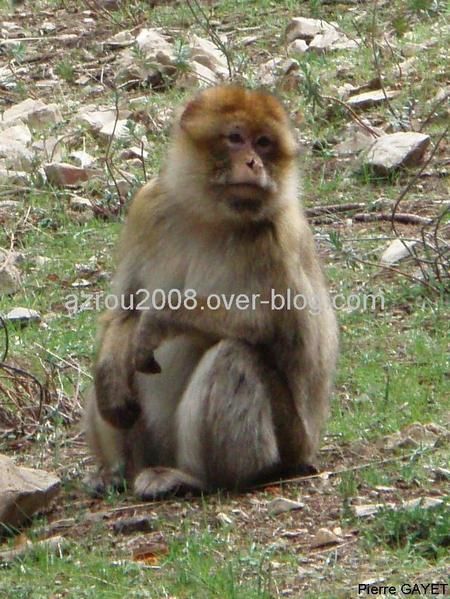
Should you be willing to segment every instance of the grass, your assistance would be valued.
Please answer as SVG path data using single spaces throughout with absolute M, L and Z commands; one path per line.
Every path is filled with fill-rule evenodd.
M 0 246 L 22 252 L 23 287 L 12 297 L 0 296 L 0 314 L 17 305 L 39 310 L 43 323 L 9 330 L 9 361 L 38 377 L 48 392 L 40 424 L 34 426 L 38 400 L 36 388 L 23 379 L 19 385 L 3 375 L 0 379 L 0 407 L 17 425 L 0 436 L 0 450 L 31 466 L 57 470 L 63 480 L 62 498 L 47 522 L 37 518 L 26 532 L 35 541 L 54 518 L 75 518 L 67 534 L 69 543 L 62 556 L 39 548 L 1 569 L 0 594 L 13 598 L 84 597 L 270 598 L 275 597 L 337 598 L 355 596 L 358 581 L 381 576 L 389 580 L 412 580 L 425 574 L 431 580 L 445 580 L 448 516 L 446 509 L 384 510 L 366 525 L 350 516 L 353 502 L 399 502 L 412 496 L 443 493 L 443 484 L 430 479 L 433 468 L 447 467 L 448 453 L 444 440 L 435 447 L 384 453 L 382 438 L 413 422 L 446 424 L 448 375 L 448 306 L 445 299 L 430 295 L 424 286 L 378 270 L 378 259 L 393 237 L 389 223 L 349 223 L 345 214 L 332 224 L 315 227 L 333 294 L 376 297 L 375 309 L 339 309 L 342 350 L 331 415 L 321 459 L 323 469 L 345 471 L 338 476 L 231 497 L 217 496 L 148 506 L 168 547 L 146 564 L 133 562 L 127 539 L 112 534 L 109 519 L 86 525 L 87 513 L 126 507 L 131 498 L 112 494 L 102 503 L 90 502 L 79 487 L 87 466 L 77 429 L 95 347 L 96 310 L 87 309 L 70 315 L 66 303 L 73 294 L 82 298 L 107 291 L 114 266 L 114 249 L 124 215 L 107 216 L 118 204 L 118 196 L 107 172 L 80 192 L 106 211 L 106 216 L 87 219 L 69 211 L 70 192 L 49 187 L 36 168 L 30 189 L 0 191 L 2 200 L 11 197 L 21 200 L 19 216 L 2 220 Z M 301 14 L 338 22 L 347 35 L 361 40 L 359 50 L 306 55 L 299 60 L 299 84 L 291 91 L 276 90 L 293 114 L 303 146 L 301 160 L 305 206 L 363 201 L 370 211 L 380 198 L 394 200 L 414 173 L 404 172 L 383 180 L 360 168 L 358 160 L 338 160 L 332 150 L 352 118 L 335 100 L 344 81 L 358 87 L 377 76 L 372 43 L 374 37 L 384 86 L 401 92 L 388 106 L 380 105 L 363 114 L 374 124 L 417 128 L 432 114 L 425 131 L 436 140 L 448 116 L 445 105 L 432 112 L 433 99 L 448 80 L 446 19 L 449 5 L 429 0 L 394 0 L 373 13 L 374 3 L 346 6 L 312 1 L 301 4 Z M 231 56 L 251 83 L 259 85 L 259 64 L 286 52 L 282 32 L 291 17 L 300 15 L 297 0 L 223 0 L 214 4 L 212 23 L 228 32 Z M 166 149 L 169 124 L 164 112 L 177 106 L 189 92 L 175 88 L 157 92 L 148 89 L 120 90 L 119 101 L 139 122 L 129 130 L 133 141 L 112 143 L 109 157 L 113 167 L 123 169 L 135 188 L 145 180 L 141 165 L 120 162 L 120 151 L 144 134 L 151 145 L 145 171 L 151 176 L 157 172 Z M 114 33 L 143 24 L 167 28 L 178 43 L 180 64 L 184 69 L 183 43 L 190 31 L 206 36 L 185 3 L 156 7 L 139 0 L 132 3 L 119 2 L 117 11 L 95 13 L 95 43 L 86 42 L 95 58 L 104 54 L 99 43 Z M 70 122 L 80 102 L 114 105 L 114 95 L 107 87 L 99 96 L 75 82 L 84 70 L 81 48 L 55 44 L 51 64 L 60 81 L 57 91 L 46 95 L 31 76 L 19 75 L 11 92 L 15 102 L 31 95 L 59 103 L 66 120 Z M 68 131 L 66 123 L 42 131 L 41 137 L 64 136 L 63 159 L 68 161 L 71 150 L 82 148 L 97 157 L 101 169 L 106 150 L 85 128 Z M 431 215 L 431 201 L 447 196 L 446 178 L 431 177 L 418 180 L 407 195 L 408 211 Z M 85 3 L 71 3 L 71 14 L 64 13 L 65 2 L 37 2 L 33 10 L 45 9 L 63 29 L 79 26 L 77 9 L 86 10 Z M 8 61 L 26 69 L 28 53 L 42 53 L 42 44 L 23 43 L 4 47 L 0 67 Z M 305 503 L 305 509 L 273 518 L 267 514 L 267 502 L 279 493 Z M 343 527 L 343 547 L 313 548 L 315 529 Z M 411 43 L 421 45 L 412 70 L 400 78 L 398 65 L 405 60 Z M 0 0 L 0 20 L 13 20 L 23 7 Z M 258 38 L 252 46 L 241 45 L 241 38 L 255 34 Z M 407 238 L 416 237 L 418 229 L 399 227 Z M 31 36 L 37 30 L 33 21 L 23 20 Z M 233 523 L 229 526 L 217 521 L 223 511 Z M 114 62 L 102 72 L 108 81 L 115 68 Z M 445 163 L 445 149 L 436 156 L 436 164 Z M 93 70 L 92 85 L 97 85 L 100 71 Z M 38 78 L 46 74 L 32 63 Z

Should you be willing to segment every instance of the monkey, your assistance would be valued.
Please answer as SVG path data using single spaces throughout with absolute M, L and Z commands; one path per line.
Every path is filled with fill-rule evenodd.
M 98 352 L 94 368 L 94 388 L 86 407 L 85 428 L 88 444 L 96 459 L 99 471 L 91 479 L 91 486 L 100 492 L 123 476 L 140 499 L 147 500 L 178 492 L 206 492 L 216 489 L 240 490 L 267 478 L 305 471 L 313 464 L 328 411 L 338 353 L 338 328 L 312 234 L 299 197 L 298 147 L 288 114 L 278 99 L 267 91 L 226 84 L 204 89 L 186 103 L 175 120 L 166 160 L 159 175 L 143 186 L 131 203 L 119 243 L 119 259 L 111 290 L 120 303 L 101 318 Z M 175 289 L 178 305 L 156 305 L 155 297 L 166 299 Z M 287 297 L 296 297 L 296 307 L 287 306 Z

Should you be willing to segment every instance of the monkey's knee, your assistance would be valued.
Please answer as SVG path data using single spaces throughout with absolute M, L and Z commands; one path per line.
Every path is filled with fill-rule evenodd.
M 211 487 L 240 488 L 253 481 L 279 461 L 279 454 L 272 416 L 270 394 L 257 353 L 245 342 L 223 340 L 210 349 L 201 360 L 180 403 L 177 414 L 178 438 L 178 466 L 202 479 Z

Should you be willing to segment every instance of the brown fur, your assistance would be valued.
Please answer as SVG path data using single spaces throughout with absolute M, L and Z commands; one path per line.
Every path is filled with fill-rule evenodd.
M 87 425 L 88 439 L 103 475 L 122 469 L 130 480 L 135 480 L 135 493 L 146 498 L 189 487 L 195 490 L 222 487 L 241 488 L 264 476 L 298 470 L 313 461 L 328 405 L 337 352 L 337 329 L 311 233 L 297 196 L 296 144 L 284 110 L 276 99 L 264 92 L 251 91 L 235 86 L 220 86 L 203 92 L 187 104 L 175 126 L 166 164 L 160 176 L 143 187 L 132 202 L 120 244 L 120 259 L 112 291 L 127 298 L 142 290 L 196 289 L 198 307 L 109 313 L 103 321 L 95 373 L 96 393 L 88 408 Z M 308 301 L 321 303 L 318 315 L 309 310 L 273 310 L 258 302 L 255 309 L 208 310 L 207 299 L 210 294 L 257 294 L 268 300 L 272 289 L 281 294 L 302 294 Z

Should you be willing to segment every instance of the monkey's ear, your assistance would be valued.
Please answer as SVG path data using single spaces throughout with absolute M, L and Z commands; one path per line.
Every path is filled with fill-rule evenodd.
M 189 131 L 192 127 L 193 123 L 197 120 L 200 115 L 201 111 L 201 105 L 202 103 L 200 95 L 197 95 L 194 99 L 190 100 L 187 105 L 183 109 L 179 120 L 180 126 L 183 130 L 189 133 Z

